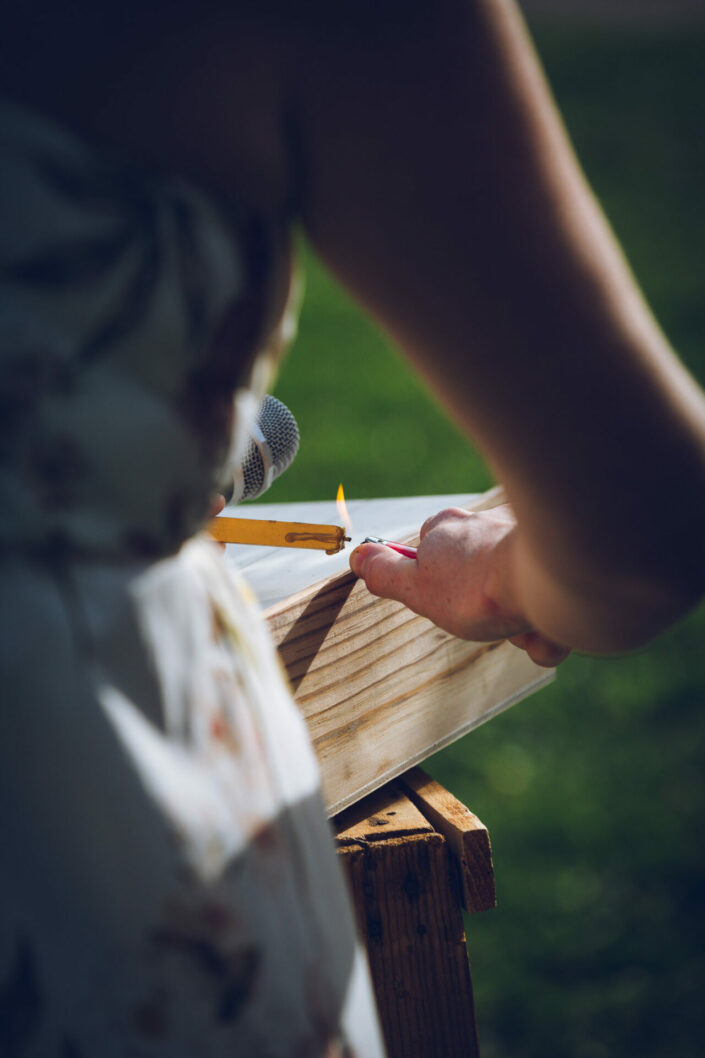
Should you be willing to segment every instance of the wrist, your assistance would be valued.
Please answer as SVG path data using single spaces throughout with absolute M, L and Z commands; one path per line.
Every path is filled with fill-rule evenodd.
M 507 638 L 517 647 L 524 650 L 537 665 L 550 668 L 554 667 L 564 660 L 570 652 L 570 648 L 555 638 L 547 636 L 535 625 L 521 601 L 520 594 L 518 533 L 516 525 L 497 544 L 489 562 L 484 592 L 486 604 L 495 619 L 509 629 L 506 633 Z
M 516 566 L 516 554 L 517 528 L 515 524 L 497 542 L 491 552 L 482 589 L 483 603 L 489 616 L 495 620 L 515 629 L 517 634 L 528 631 L 531 626 L 521 606 L 517 589 Z

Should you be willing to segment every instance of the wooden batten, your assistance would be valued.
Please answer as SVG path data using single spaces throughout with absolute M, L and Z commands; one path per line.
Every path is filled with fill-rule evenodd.
M 395 601 L 376 598 L 349 572 L 317 583 L 268 609 L 269 625 L 294 692 L 295 699 L 305 718 L 321 768 L 323 790 L 329 813 L 335 814 L 548 682 L 553 672 L 537 667 L 524 652 L 508 643 L 472 643 L 452 637 Z M 503 501 L 502 491 L 494 490 L 478 499 L 473 509 L 483 509 Z
M 464 908 L 470 913 L 487 910 L 496 907 L 496 895 L 490 841 L 487 829 L 478 817 L 441 785 L 417 767 L 403 774 L 398 781 L 401 788 L 428 822 L 444 836 L 459 868 Z

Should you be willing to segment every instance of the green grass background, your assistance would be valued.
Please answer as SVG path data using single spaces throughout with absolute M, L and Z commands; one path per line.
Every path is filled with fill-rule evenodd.
M 700 1058 L 705 1052 L 705 965 L 703 820 L 705 816 L 705 611 L 701 611 L 634 657 L 606 661 L 574 656 L 561 667 L 556 683 L 431 759 L 428 769 L 486 821 L 492 838 L 500 908 L 467 921 L 484 1058 L 596 1058 L 638 1055 L 642 1058 Z M 540 53 L 582 161 L 655 312 L 683 359 L 701 381 L 705 380 L 705 41 L 704 33 L 611 31 L 539 22 L 533 27 Z M 397 354 L 304 250 L 307 289 L 297 343 L 283 370 L 275 392 L 295 411 L 303 438 L 295 466 L 266 495 L 267 501 L 332 498 L 341 478 L 349 498 L 480 490 L 492 483 L 481 459 L 447 421 Z M 654 480 L 654 504 L 668 503 L 669 481 Z

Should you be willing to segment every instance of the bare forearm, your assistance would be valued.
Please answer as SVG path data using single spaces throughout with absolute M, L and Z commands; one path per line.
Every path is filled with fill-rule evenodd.
M 336 118 L 365 108 L 364 138 L 326 136 L 326 162 L 314 165 L 305 215 L 312 235 L 327 260 L 409 354 L 459 423 L 479 443 L 505 485 L 518 517 L 521 547 L 515 592 L 540 625 L 564 636 L 570 621 L 571 637 L 586 649 L 612 650 L 641 642 L 693 601 L 704 588 L 705 490 L 705 400 L 671 351 L 642 298 L 622 254 L 578 166 L 514 6 L 504 0 L 446 1 L 428 40 L 404 39 L 398 47 L 391 87 L 385 85 L 373 50 L 357 97 L 334 94 Z M 315 157 L 319 120 L 327 127 L 327 102 L 318 102 L 310 146 Z M 324 179 L 331 170 L 339 177 L 335 188 Z M 339 210 L 340 180 L 347 193 Z

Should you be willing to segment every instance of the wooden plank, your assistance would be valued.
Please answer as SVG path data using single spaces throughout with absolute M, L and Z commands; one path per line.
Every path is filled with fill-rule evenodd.
M 417 767 L 403 774 L 398 781 L 400 785 L 420 812 L 446 840 L 459 866 L 464 908 L 471 913 L 490 909 L 496 907 L 496 897 L 490 840 L 487 829 L 477 816 L 438 783 Z
M 292 685 L 295 699 L 305 718 L 321 768 L 324 797 L 330 814 L 335 814 L 548 682 L 553 672 L 535 666 L 524 652 L 508 643 L 472 643 L 452 637 L 395 601 L 375 598 L 351 573 L 343 573 L 303 590 L 266 611 L 271 632 Z M 496 503 L 501 497 L 495 491 L 477 500 L 478 507 Z
M 386 841 L 392 838 L 433 833 L 434 826 L 415 806 L 407 794 L 394 783 L 390 783 L 335 816 L 334 827 L 338 846 L 357 846 L 363 848 L 376 841 Z
M 457 879 L 445 840 L 396 788 L 382 790 L 336 819 L 340 857 L 351 885 L 359 932 L 365 944 L 382 1028 L 390 1058 L 477 1058 L 478 1050 L 472 989 Z M 379 819 L 396 819 L 394 833 L 379 825 Z
M 455 639 L 397 603 L 372 598 L 363 585 L 346 575 L 325 586 L 318 593 L 270 615 L 270 626 L 294 690 L 294 696 L 305 717 L 322 772 L 324 795 L 331 815 L 370 792 L 544 684 L 551 678 L 550 673 L 534 665 L 524 653 L 507 643 L 477 644 Z

